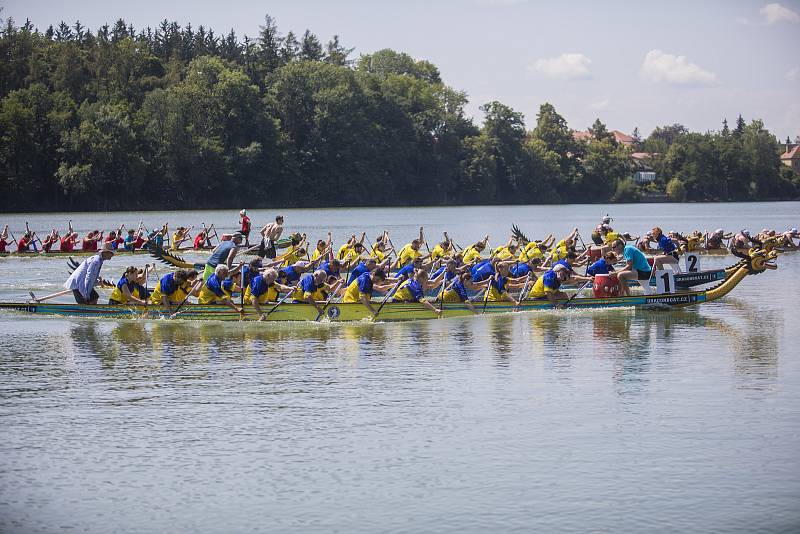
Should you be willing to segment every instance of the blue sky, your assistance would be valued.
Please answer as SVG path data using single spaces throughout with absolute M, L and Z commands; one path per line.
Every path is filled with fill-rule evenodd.
M 551 101 L 574 129 L 585 129 L 597 116 L 611 128 L 630 133 L 636 125 L 645 136 L 657 125 L 679 122 L 696 131 L 718 129 L 724 116 L 732 123 L 740 112 L 748 120 L 760 117 L 779 138 L 800 136 L 800 0 L 762 1 L 575 1 L 568 3 L 531 0 L 427 0 L 382 1 L 324 0 L 195 2 L 184 0 L 123 2 L 91 0 L 59 1 L 4 1 L 1 15 L 21 22 L 28 18 L 43 31 L 50 23 L 79 21 L 93 29 L 121 17 L 138 27 L 155 26 L 162 18 L 211 27 L 219 34 L 230 30 L 254 36 L 266 12 L 276 18 L 281 32 L 310 30 L 324 41 L 337 33 L 345 46 L 356 48 L 354 56 L 388 47 L 437 64 L 446 83 L 469 94 L 469 114 L 481 120 L 480 104 L 496 99 L 525 114 L 527 127 L 533 127 L 539 104 Z

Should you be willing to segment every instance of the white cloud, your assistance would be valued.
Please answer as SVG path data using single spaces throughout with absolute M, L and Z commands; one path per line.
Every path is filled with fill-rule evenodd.
M 641 69 L 642 75 L 654 82 L 663 82 L 673 85 L 714 85 L 718 82 L 716 74 L 702 68 L 696 64 L 691 62 L 684 56 L 676 56 L 656 49 L 648 52 L 645 57 Z
M 792 81 L 796 81 L 800 80 L 800 67 L 795 67 L 786 72 L 785 77 L 787 80 Z
M 581 79 L 586 79 L 591 77 L 589 67 L 591 60 L 583 54 L 577 53 L 564 53 L 559 56 L 552 58 L 545 58 L 537 60 L 531 69 L 551 78 L 568 80 Z
M 800 23 L 800 14 L 778 3 L 770 3 L 763 7 L 759 12 L 766 24 L 770 25 L 782 22 L 795 23 Z
M 597 100 L 590 103 L 589 108 L 595 110 L 603 110 L 607 108 L 610 102 L 609 99 L 603 99 L 601 100 Z

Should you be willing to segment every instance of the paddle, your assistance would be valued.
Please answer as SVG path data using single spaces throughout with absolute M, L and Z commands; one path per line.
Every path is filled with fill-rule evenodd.
M 594 281 L 590 279 L 585 282 L 576 292 L 576 293 L 571 296 L 562 306 L 562 307 L 566 307 L 573 299 L 575 299 L 586 286 L 593 282 Z
M 245 314 L 245 309 L 244 304 L 246 282 L 243 262 L 240 262 L 240 306 L 241 310 L 240 315 L 241 320 L 244 320 Z
M 484 293 L 484 302 L 482 310 L 482 314 L 484 314 L 488 303 L 488 299 L 491 286 L 491 279 L 492 281 L 491 277 L 489 280 L 489 284 L 488 284 Z
M 144 313 L 144 317 L 147 317 L 148 313 L 147 311 L 148 307 L 149 295 L 148 283 L 149 273 L 149 269 L 150 265 L 146 263 L 144 273 L 144 293 L 143 297 L 145 311 Z M 153 267 L 155 268 L 155 263 L 153 263 Z
M 203 283 L 202 279 L 195 282 L 186 296 L 176 309 L 171 315 L 170 317 L 173 318 L 177 315 L 180 310 L 188 300 L 192 293 Z
M 530 271 L 527 278 L 526 282 L 520 294 L 518 302 L 513 311 L 515 312 L 518 311 L 523 302 L 526 297 L 529 283 L 532 277 L 532 271 Z
M 279 302 L 264 315 L 265 319 L 266 320 L 272 312 L 273 312 L 291 296 L 294 292 L 295 291 L 289 291 Z
M 321 310 L 315 320 L 315 322 L 319 322 L 324 314 L 326 309 L 336 294 L 336 292 L 341 284 L 341 278 L 334 286 L 331 290 L 331 292 L 329 296 Z
M 395 293 L 399 287 L 405 280 L 399 280 L 395 285 L 387 294 L 384 298 L 374 316 L 372 320 L 376 321 L 379 314 L 384 306 L 387 302 Z
M 397 259 L 398 255 L 398 254 L 396 249 L 390 237 L 387 236 L 388 240 L 391 247 L 391 251 L 387 254 L 394 254 Z
M 36 245 L 35 233 L 31 233 L 28 222 L 27 221 L 25 222 L 26 230 L 31 239 L 29 243 L 33 245 L 34 252 L 38 252 Z
M 72 289 L 66 289 L 53 294 L 42 297 L 37 298 L 32 291 L 29 291 L 29 294 L 34 302 L 38 303 L 47 300 L 60 296 L 70 293 L 72 293 Z
M 445 267 L 445 271 L 443 273 L 443 281 L 440 290 L 439 298 L 438 298 L 440 306 L 440 311 L 444 310 L 443 309 L 445 286 L 447 282 L 447 272 Z M 457 273 L 455 276 L 457 281 Z
M 579 231 L 577 234 L 578 239 L 580 239 L 582 246 L 584 251 L 588 250 L 587 249 L 586 245 Z

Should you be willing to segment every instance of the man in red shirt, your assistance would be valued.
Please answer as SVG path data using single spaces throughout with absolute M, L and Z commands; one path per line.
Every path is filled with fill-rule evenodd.
M 245 209 L 243 209 L 239 212 L 240 216 L 240 220 L 241 228 L 240 232 L 245 238 L 245 246 L 249 246 L 249 234 L 251 230 L 251 223 L 250 219 L 247 215 Z
M 29 247 L 32 237 L 29 232 L 25 232 L 25 234 L 18 240 L 17 245 L 17 253 L 25 253 L 30 252 Z
M 82 250 L 92 252 L 97 251 L 98 247 L 98 243 L 102 238 L 102 233 L 98 230 L 90 231 L 82 241 Z
M 61 238 L 60 243 L 60 251 L 65 252 L 72 252 L 78 240 L 78 236 L 77 232 L 73 232 L 67 234 Z
M 144 232 L 140 229 L 136 234 L 136 238 L 134 242 L 134 250 L 138 250 L 142 249 L 146 242 L 147 241 L 144 236 Z
M 111 231 L 103 242 L 109 244 L 112 250 L 117 250 L 119 245 L 124 243 L 124 238 L 118 235 L 116 231 Z
M 60 237 L 58 232 L 54 227 L 51 232 L 47 235 L 42 243 L 42 247 L 43 251 L 47 253 L 51 252 L 52 248 L 56 243 L 60 242 Z

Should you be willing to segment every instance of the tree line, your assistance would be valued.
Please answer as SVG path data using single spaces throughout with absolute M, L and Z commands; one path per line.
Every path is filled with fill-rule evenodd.
M 137 29 L 121 20 L 93 31 L 80 24 L 51 26 L 45 31 L 6 18 L 0 33 L 0 211 L 228 208 L 233 207 L 427 205 L 636 201 L 642 194 L 665 193 L 675 200 L 753 200 L 798 197 L 800 179 L 779 163 L 780 144 L 758 119 L 714 132 L 692 133 L 680 125 L 660 127 L 630 148 L 617 143 L 599 118 L 590 128 L 589 141 L 576 140 L 566 122 L 551 104 L 543 103 L 530 130 L 522 114 L 497 101 L 484 103 L 481 126 L 465 115 L 466 94 L 443 83 L 436 65 L 387 48 L 352 59 L 353 48 L 345 47 L 336 35 L 325 43 L 311 32 L 281 34 L 274 19 L 267 15 L 257 37 L 215 34 L 212 29 L 164 21 L 156 28 Z M 656 153 L 649 163 L 658 175 L 656 181 L 643 187 L 632 182 L 634 149 Z

